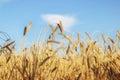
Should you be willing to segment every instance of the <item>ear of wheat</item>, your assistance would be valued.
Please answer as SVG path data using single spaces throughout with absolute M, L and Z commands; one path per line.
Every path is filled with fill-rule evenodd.
M 30 22 L 28 26 L 24 28 L 24 33 L 23 34 L 24 36 L 29 32 L 32 25 L 32 22 Z
M 98 42 L 100 41 L 92 40 L 92 38 L 86 31 L 87 40 L 82 39 L 81 40 L 80 35 L 78 32 L 77 36 L 71 35 L 66 35 L 63 30 L 63 26 L 61 20 L 60 22 L 54 29 L 54 26 L 50 25 L 50 27 L 52 31 L 50 34 L 51 38 L 47 39 L 44 41 L 40 43 L 35 43 L 30 46 L 30 48 L 24 48 L 20 51 L 13 50 L 10 46 L 15 43 L 13 42 L 15 41 L 8 43 L 4 46 L 0 45 L 0 75 L 0 80 L 120 80 L 120 48 L 119 41 L 120 31 L 117 31 L 117 39 L 111 38 L 112 37 L 107 37 L 103 34 L 102 33 L 103 43 Z M 24 36 L 29 32 L 32 25 L 31 21 L 30 23 L 24 30 Z M 4 53 L 3 55 L 3 50 L 1 50 L 1 48 L 4 48 Z M 10 50 L 8 54 L 7 50 Z

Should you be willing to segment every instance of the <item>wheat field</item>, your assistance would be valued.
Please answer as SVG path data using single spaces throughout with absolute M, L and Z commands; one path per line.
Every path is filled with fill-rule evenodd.
M 47 39 L 40 44 L 34 44 L 29 48 L 25 48 L 22 50 L 18 52 L 12 47 L 5 46 L 0 48 L 0 80 L 120 80 L 120 30 L 116 31 L 116 37 L 117 38 L 113 39 L 109 36 L 110 37 L 107 37 L 103 34 L 101 34 L 102 39 L 101 42 L 96 41 L 98 40 L 93 40 L 91 36 L 86 32 L 86 38 L 85 40 L 81 40 L 80 34 L 76 32 L 77 38 L 72 35 L 66 35 L 63 30 L 62 22 L 58 23 L 55 28 L 51 25 L 50 24 L 51 32 Z M 32 24 L 31 22 L 25 29 L 24 32 L 24 37 L 28 33 Z M 61 36 L 61 40 L 57 40 L 57 36 Z M 60 54 L 62 55 L 57 55 Z

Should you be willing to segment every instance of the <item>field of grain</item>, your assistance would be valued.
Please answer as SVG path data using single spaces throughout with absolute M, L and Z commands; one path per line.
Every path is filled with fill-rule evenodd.
M 51 32 L 51 33 L 46 40 L 39 44 L 34 44 L 29 48 L 25 48 L 22 50 L 17 52 L 14 48 L 10 46 L 12 43 L 0 48 L 0 80 L 120 80 L 120 30 L 116 31 L 116 36 L 113 40 L 110 36 L 106 37 L 102 32 L 101 36 L 97 37 L 102 37 L 101 41 L 93 40 L 90 35 L 86 32 L 86 39 L 82 40 L 79 33 L 76 33 L 77 37 L 75 37 L 72 35 L 66 35 L 63 30 L 62 23 L 63 22 L 58 23 L 55 28 L 51 25 L 50 24 Z M 31 22 L 26 28 L 25 26 L 24 35 L 25 37 L 27 33 L 28 33 L 32 24 Z M 57 36 L 61 36 L 61 39 L 57 40 Z M 60 54 L 62 55 L 57 55 Z

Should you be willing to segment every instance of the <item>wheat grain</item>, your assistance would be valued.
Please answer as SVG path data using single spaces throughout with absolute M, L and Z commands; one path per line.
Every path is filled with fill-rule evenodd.
M 60 44 L 60 42 L 53 40 L 47 40 L 47 43 L 55 43 Z
M 27 27 L 25 26 L 23 35 L 25 36 L 30 30 L 31 26 L 32 26 L 32 22 L 31 21 Z
M 70 52 L 70 44 L 69 44 L 67 49 L 66 54 L 69 54 Z
M 91 38 L 89 34 L 87 33 L 89 32 L 85 32 L 85 33 L 87 36 L 90 41 L 91 39 Z
M 32 23 L 31 21 L 27 27 L 27 34 L 29 32 L 32 25 Z
M 109 39 L 112 43 L 113 45 L 115 43 L 114 40 L 113 40 L 109 37 L 108 36 L 108 41 Z
M 49 56 L 47 57 L 42 61 L 44 62 L 41 62 L 39 66 L 41 66 L 49 59 L 51 58 Z
M 62 33 L 63 31 L 63 27 L 62 22 L 61 20 L 59 24 L 56 25 L 59 27 L 59 28 Z

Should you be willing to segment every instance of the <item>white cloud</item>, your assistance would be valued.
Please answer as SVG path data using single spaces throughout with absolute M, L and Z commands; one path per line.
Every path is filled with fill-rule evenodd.
M 75 25 L 77 20 L 76 19 L 75 17 L 65 15 L 51 14 L 46 14 L 41 16 L 43 20 L 50 24 L 54 24 L 53 25 L 60 22 L 61 21 L 62 21 L 63 27 L 63 28 L 65 31 L 69 31 L 71 29 L 69 28 Z

